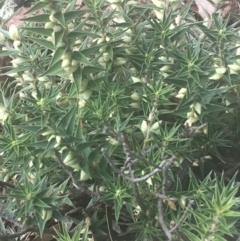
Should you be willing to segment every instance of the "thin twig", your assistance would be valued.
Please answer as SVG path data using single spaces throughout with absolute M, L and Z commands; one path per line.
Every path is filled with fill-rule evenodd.
M 164 219 L 163 205 L 162 201 L 163 203 L 162 199 L 159 199 L 158 202 L 158 217 L 160 225 L 162 229 L 166 235 L 168 237 L 169 241 L 172 241 L 172 233 L 171 235 L 170 231 L 166 225 Z
M 172 158 L 176 156 L 173 156 L 171 159 L 169 159 L 163 167 L 163 175 L 162 190 L 162 194 L 165 195 L 166 195 L 166 189 L 168 177 L 168 170 L 171 165 L 172 165 L 175 160 L 175 158 Z
M 0 213 L 0 217 L 13 224 L 18 227 L 22 229 L 24 228 L 24 225 L 19 222 L 16 220 L 7 215 L 2 213 L 1 211 Z
M 151 177 L 161 170 L 167 162 L 171 162 L 172 163 L 176 158 L 176 156 L 171 157 L 170 159 L 164 160 L 160 163 L 158 167 L 153 170 L 153 171 L 149 173 L 144 176 L 137 178 L 132 179 L 132 178 L 128 176 L 121 172 L 111 160 L 107 153 L 106 152 L 104 148 L 101 149 L 101 150 L 104 157 L 108 163 L 112 168 L 113 170 L 119 174 L 119 175 L 132 182 L 139 182 L 144 181 Z
M 63 169 L 70 177 L 71 178 L 74 185 L 77 189 L 83 193 L 88 195 L 91 196 L 99 196 L 99 194 L 79 185 L 77 181 L 73 175 L 73 172 L 65 165 L 61 159 L 61 158 L 57 150 L 55 149 L 53 149 L 53 151 L 56 157 L 57 162 L 58 162 Z
M 35 227 L 26 227 L 26 228 L 19 232 L 12 234 L 0 235 L 0 240 L 6 240 L 8 241 L 12 239 L 17 238 L 23 235 L 28 232 L 34 232 L 39 233 L 39 228 Z M 44 229 L 43 233 L 46 234 L 56 235 L 56 232 L 54 230 L 48 229 Z
M 175 225 L 170 231 L 170 233 L 171 233 L 177 229 L 181 224 L 184 220 L 187 215 L 189 210 L 194 202 L 193 200 L 190 200 L 187 207 L 186 208 L 184 212 L 179 220 Z

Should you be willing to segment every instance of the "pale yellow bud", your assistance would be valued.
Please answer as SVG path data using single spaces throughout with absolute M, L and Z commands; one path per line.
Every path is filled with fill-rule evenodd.
M 222 66 L 223 67 L 219 67 L 215 69 L 216 73 L 219 74 L 223 74 L 228 70 L 226 68 Z
M 197 102 L 193 105 L 194 110 L 199 114 L 201 114 L 201 104 Z
M 147 122 L 144 120 L 143 120 L 141 125 L 141 129 L 140 127 L 142 133 L 143 133 L 144 136 L 146 136 L 147 131 L 148 127 Z
M 118 57 L 120 58 L 117 58 L 114 62 L 114 63 L 116 66 L 120 66 L 126 64 L 127 62 L 128 61 L 124 58 Z
M 109 61 L 110 59 L 110 57 L 108 53 L 103 53 L 103 57 L 105 62 Z
M 12 40 L 18 40 L 19 39 L 19 35 L 17 27 L 13 24 L 11 24 L 9 28 L 9 35 Z
M 49 22 L 45 23 L 45 24 L 44 28 L 47 29 L 53 29 L 56 24 L 52 22 Z
M 132 76 L 133 77 L 131 77 L 134 83 L 141 82 L 142 82 L 140 79 Z
M 140 95 L 136 92 L 135 92 L 131 95 L 131 99 L 137 102 L 141 101 L 142 99 L 141 95 Z
M 138 3 L 138 2 L 131 0 L 132 1 L 127 1 L 127 5 L 137 5 Z
M 128 36 L 125 36 L 121 38 L 123 41 L 123 42 L 130 43 L 132 40 L 132 38 Z
M 120 144 L 119 141 L 118 141 L 115 139 L 109 136 L 109 137 L 105 139 L 112 145 L 119 145 Z
M 236 64 L 231 64 L 227 66 L 232 70 L 236 72 L 240 71 L 240 65 Z
M 165 72 L 167 72 L 172 69 L 172 65 L 167 65 L 163 66 L 161 69 L 160 67 L 160 71 Z
M 59 32 L 63 29 L 61 25 L 55 25 L 53 28 L 54 33 L 55 32 Z
M 163 19 L 164 11 L 162 10 L 156 11 L 158 10 L 154 10 L 154 12 L 157 18 L 162 21 Z
M 80 177 L 80 181 L 90 180 L 88 179 L 92 178 L 86 174 L 82 169 L 81 171 Z
M 54 17 L 55 16 L 51 14 L 49 17 L 49 19 L 50 21 L 55 23 L 59 21 Z
M 159 121 L 157 122 L 156 122 L 151 126 L 150 131 L 155 131 L 159 129 L 160 125 L 162 122 L 163 121 Z
M 142 107 L 140 103 L 141 102 L 132 102 L 134 103 L 130 103 L 129 106 L 136 109 L 142 109 Z
M 186 94 L 187 93 L 187 89 L 185 88 L 181 88 L 178 93 L 181 94 Z
M 231 103 L 229 100 L 225 100 L 226 106 L 229 106 Z
M 183 94 L 177 94 L 175 97 L 179 99 L 183 99 L 185 95 Z
M 163 1 L 157 0 L 152 0 L 153 4 L 159 8 L 164 9 L 165 9 L 166 6 L 165 5 Z
M 100 38 L 97 40 L 97 44 L 100 44 L 104 42 L 106 40 L 104 38 Z
M 21 45 L 22 45 L 21 41 L 17 40 L 14 40 L 13 44 L 14 48 L 18 50 Z
M 62 60 L 67 59 L 71 59 L 72 55 L 72 53 L 70 52 L 65 52 L 61 57 Z
M 65 68 L 71 65 L 71 60 L 69 59 L 64 59 L 62 62 L 62 66 L 61 64 L 62 68 Z
M 214 74 L 210 77 L 209 78 L 209 79 L 214 80 L 218 80 L 222 78 L 223 76 L 223 74 L 220 74 L 216 73 Z

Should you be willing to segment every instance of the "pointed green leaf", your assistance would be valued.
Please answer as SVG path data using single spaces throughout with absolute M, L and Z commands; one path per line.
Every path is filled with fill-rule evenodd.
M 74 50 L 72 57 L 72 59 L 83 63 L 86 65 L 91 66 L 93 66 L 89 60 L 88 62 L 88 60 L 82 53 L 75 51 Z
M 65 19 L 67 22 L 71 20 L 77 18 L 75 17 L 80 17 L 89 12 L 89 9 L 85 9 L 87 10 L 81 10 L 69 11 L 65 13 L 64 14 Z
M 33 126 L 22 125 L 18 125 L 14 127 L 18 128 L 32 132 L 36 133 L 42 129 L 42 126 L 37 126 L 37 125 L 35 126 L 31 125 Z
M 81 143 L 77 145 L 76 150 L 77 152 L 81 152 L 85 149 L 91 146 L 95 143 L 97 142 L 94 141 L 90 141 L 92 142 L 87 142 Z
M 22 29 L 35 33 L 40 35 L 51 36 L 52 32 L 52 31 L 51 29 L 39 28 L 35 27 L 37 28 L 31 27 L 33 28 L 27 27 L 26 28 L 22 28 Z
M 55 74 L 60 72 L 63 71 L 62 66 L 61 68 L 62 62 L 61 60 L 59 61 L 53 65 L 46 71 L 42 74 L 40 76 L 55 75 Z
M 74 84 L 78 93 L 80 93 L 80 89 L 82 80 L 82 70 L 80 66 L 73 74 Z
M 45 48 L 49 49 L 54 50 L 54 45 L 49 41 L 42 39 L 30 37 L 28 38 L 31 39 L 33 41 L 37 43 Z
M 58 124 L 58 127 L 63 128 L 61 129 L 67 130 L 67 127 L 68 129 L 70 123 L 71 123 L 72 118 L 75 118 L 76 113 L 77 109 L 77 107 L 75 104 L 63 117 Z
M 37 2 L 36 4 L 32 6 L 29 10 L 24 13 L 25 15 L 36 11 L 39 10 L 41 10 L 48 5 L 49 5 L 49 2 Z
M 89 36 L 95 39 L 96 38 L 100 38 L 100 35 L 96 34 L 97 33 L 93 33 L 86 31 L 74 31 L 70 32 L 67 36 L 67 38 L 76 38 L 85 37 Z
M 98 73 L 104 70 L 101 66 L 94 66 L 96 67 L 89 66 L 85 66 L 83 69 L 83 73 L 85 74 Z
M 49 65 L 49 69 L 51 67 L 59 61 L 61 60 L 61 56 L 65 53 L 66 49 L 67 48 L 58 48 L 54 53 L 54 54 Z
M 20 20 L 30 22 L 42 23 L 46 23 L 50 21 L 49 18 L 50 15 L 48 14 L 40 14 L 42 15 L 38 15 L 31 17 L 30 17 L 23 19 Z
M 42 140 L 44 141 L 34 142 L 36 143 L 25 144 L 25 146 L 31 147 L 44 148 L 48 145 L 48 141 L 46 140 Z
M 55 15 L 54 13 L 54 17 L 60 22 L 63 27 L 65 27 L 65 21 L 64 16 L 62 12 L 63 11 L 58 11 Z

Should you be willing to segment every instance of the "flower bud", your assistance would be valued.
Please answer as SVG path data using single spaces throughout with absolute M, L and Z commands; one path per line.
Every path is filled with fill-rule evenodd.
M 46 39 L 47 41 L 52 42 L 54 41 L 54 37 L 50 36 L 49 35 Z
M 107 41 L 105 42 L 110 42 L 111 38 L 108 36 L 106 36 L 105 40 Z
M 59 21 L 54 17 L 55 16 L 51 14 L 49 17 L 49 20 L 52 22 L 57 23 Z
M 79 62 L 75 60 L 72 60 L 71 62 L 71 66 L 78 66 L 78 64 Z
M 114 61 L 114 63 L 116 66 L 120 66 L 123 65 L 127 63 L 127 60 L 123 58 L 120 57 L 118 58 Z
M 52 22 L 49 22 L 45 23 L 45 24 L 44 28 L 47 29 L 53 29 L 55 25 L 56 24 Z
M 81 170 L 80 177 L 80 181 L 82 181 L 89 180 L 90 179 L 90 175 L 89 177 L 83 170 Z
M 108 53 L 103 53 L 103 58 L 105 62 L 109 61 L 110 59 L 110 57 Z
M 112 145 L 116 145 L 115 146 L 120 144 L 121 143 L 117 140 L 109 136 L 109 137 L 105 139 Z
M 127 1 L 127 5 L 137 5 L 139 3 L 133 0 L 129 0 L 131 1 Z
M 231 64 L 227 66 L 232 70 L 236 72 L 240 71 L 240 65 L 236 64 Z
M 129 106 L 136 109 L 142 109 L 142 107 L 140 103 L 141 102 L 132 102 L 134 103 L 130 103 Z
M 27 61 L 26 60 L 22 58 L 15 58 L 17 59 L 13 59 L 11 62 L 15 68 L 15 66 L 18 66 L 23 63 Z
M 223 74 L 228 70 L 226 68 L 222 66 L 223 67 L 217 67 L 215 70 L 217 74 Z
M 14 40 L 13 45 L 15 49 L 17 49 L 22 45 L 21 41 L 17 40 Z
M 172 69 L 172 65 L 167 65 L 163 66 L 161 69 L 160 67 L 160 71 L 165 72 L 167 72 Z
M 131 95 L 131 99 L 137 102 L 141 101 L 142 99 L 142 97 L 136 92 L 135 92 Z
M 132 38 L 128 36 L 123 36 L 121 39 L 124 41 L 122 42 L 129 43 L 132 41 Z
M 72 53 L 70 52 L 65 52 L 61 57 L 62 60 L 67 59 L 71 59 L 72 55 Z
M 160 11 L 154 10 L 154 12 L 157 18 L 162 21 L 163 19 L 164 12 L 165 11 L 161 10 Z
M 75 72 L 78 68 L 78 66 L 69 66 L 63 69 L 66 71 L 66 72 L 71 73 Z
M 62 62 L 62 66 L 61 64 L 62 68 L 65 68 L 71 65 L 71 60 L 69 59 L 64 59 Z
M 17 27 L 13 24 L 11 24 L 9 28 L 9 36 L 10 36 L 12 40 L 18 40 L 19 39 L 19 35 Z
M 148 127 L 147 122 L 144 120 L 143 120 L 141 125 L 141 129 L 140 127 L 142 133 L 143 133 L 144 136 L 146 136 L 147 131 Z
M 201 114 L 201 104 L 197 102 L 193 105 L 194 110 L 199 114 Z
M 56 47 L 58 48 L 62 48 L 66 46 L 66 43 L 62 41 L 60 41 L 58 42 Z
M 214 74 L 210 77 L 209 78 L 209 79 L 214 80 L 218 80 L 222 78 L 223 76 L 223 74 L 220 74 L 216 73 Z
M 97 40 L 97 44 L 100 44 L 104 42 L 106 40 L 104 38 L 100 38 Z
M 159 129 L 160 125 L 162 122 L 163 121 L 159 121 L 157 122 L 156 122 L 151 126 L 150 131 L 155 131 Z
M 140 79 L 132 76 L 133 77 L 131 77 L 134 83 L 141 82 L 142 82 Z
M 165 5 L 163 1 L 157 0 L 152 0 L 153 4 L 157 7 L 163 9 L 165 9 Z
M 49 80 L 49 78 L 45 76 L 41 76 L 43 77 L 38 77 L 38 80 L 42 82 L 50 81 Z
M 61 25 L 55 25 L 53 28 L 54 33 L 55 32 L 59 32 L 63 29 Z

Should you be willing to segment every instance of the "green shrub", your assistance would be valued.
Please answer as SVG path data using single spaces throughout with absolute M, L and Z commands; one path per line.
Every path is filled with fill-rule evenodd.
M 224 152 L 231 151 L 238 139 L 239 126 L 239 109 L 240 37 L 233 24 L 229 26 L 217 13 L 213 14 L 212 23 L 194 21 L 189 5 L 182 6 L 179 1 L 152 1 L 156 4 L 138 4 L 134 1 L 102 0 L 84 0 L 84 6 L 79 9 L 75 8 L 75 1 L 37 1 L 28 13 L 43 9 L 43 13 L 26 18 L 24 27 L 18 29 L 12 25 L 9 31 L 1 29 L 1 38 L 7 38 L 0 56 L 10 56 L 12 66 L 4 67 L 5 75 L 11 77 L 1 87 L 1 98 L 0 119 L 3 127 L 0 138 L 1 158 L 1 208 L 1 240 L 16 239 L 28 231 L 39 231 L 40 235 L 47 233 L 57 236 L 57 240 L 77 240 L 82 232 L 82 240 L 88 240 L 88 234 L 92 233 L 94 239 L 122 240 L 127 237 L 132 240 L 189 240 L 193 241 L 224 240 L 239 233 L 237 223 L 240 214 L 238 210 L 239 200 L 236 194 L 240 185 L 235 181 L 236 175 L 230 178 L 223 174 L 219 176 L 210 170 L 203 172 L 205 165 L 213 163 L 213 158 L 224 159 Z M 63 232 L 50 230 L 54 220 L 63 226 Z M 193 166 L 198 166 L 198 170 L 194 173 Z

